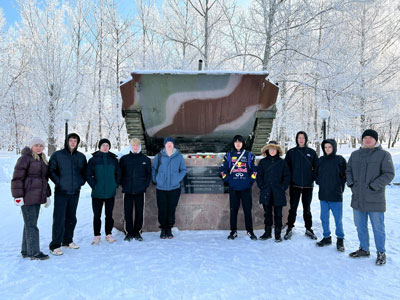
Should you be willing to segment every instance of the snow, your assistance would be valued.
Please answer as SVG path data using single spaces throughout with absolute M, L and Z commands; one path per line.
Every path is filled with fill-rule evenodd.
M 7 152 L 0 152 L 0 192 L 3 196 L 0 202 L 2 236 L 0 258 L 0 299 L 200 299 L 396 299 L 400 293 L 398 274 L 400 266 L 400 198 L 399 187 L 390 185 L 387 189 L 387 210 L 385 217 L 387 240 L 387 264 L 381 267 L 375 266 L 375 247 L 371 230 L 371 258 L 350 259 L 348 254 L 359 246 L 350 206 L 350 190 L 345 189 L 343 222 L 345 233 L 345 253 L 337 252 L 334 245 L 322 248 L 315 247 L 315 242 L 304 236 L 301 206 L 298 211 L 298 216 L 292 240 L 276 243 L 272 241 L 252 241 L 241 231 L 235 241 L 226 240 L 229 231 L 180 231 L 174 227 L 175 238 L 171 240 L 159 240 L 159 232 L 143 233 L 144 242 L 124 242 L 122 233 L 114 229 L 117 243 L 109 244 L 103 240 L 99 246 L 90 245 L 93 235 L 90 190 L 87 184 L 83 187 L 77 214 L 78 222 L 75 232 L 75 242 L 81 246 L 79 250 L 65 249 L 64 255 L 59 257 L 52 256 L 46 261 L 31 261 L 20 256 L 20 247 L 23 224 L 20 209 L 13 204 L 10 192 L 10 181 L 17 156 Z M 53 204 L 48 210 L 42 206 L 39 222 L 41 250 L 49 254 L 48 245 L 51 239 L 52 213 Z M 315 232 L 320 239 L 322 235 L 316 187 L 312 207 Z M 398 171 L 400 163 L 400 149 L 391 150 Z M 342 148 L 338 150 L 347 158 L 352 149 Z M 256 236 L 262 235 L 263 230 L 256 230 Z M 331 216 L 331 229 L 334 233 L 333 219 Z

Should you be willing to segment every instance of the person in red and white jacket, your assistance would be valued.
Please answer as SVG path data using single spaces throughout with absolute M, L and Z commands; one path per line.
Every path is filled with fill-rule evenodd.
M 255 157 L 251 152 L 244 149 L 245 139 L 240 135 L 236 135 L 233 139 L 233 151 L 227 152 L 220 167 L 221 175 L 224 181 L 228 183 L 229 187 L 230 211 L 230 227 L 231 231 L 228 238 L 234 240 L 237 236 L 237 216 L 241 201 L 242 204 L 245 218 L 245 226 L 249 236 L 253 240 L 257 240 L 257 238 L 254 234 L 253 230 L 252 215 L 252 185 L 255 181 L 257 173 L 257 168 L 255 164 Z

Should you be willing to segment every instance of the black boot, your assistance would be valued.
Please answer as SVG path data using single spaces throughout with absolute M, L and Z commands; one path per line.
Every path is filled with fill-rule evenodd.
M 325 246 L 330 245 L 332 244 L 332 240 L 331 237 L 330 237 L 325 238 L 324 236 L 324 238 L 315 244 L 320 247 L 321 247 Z
M 49 256 L 41 252 L 38 252 L 40 253 L 34 255 L 29 258 L 32 260 L 45 260 L 49 259 Z
M 384 252 L 377 252 L 376 266 L 377 265 L 382 265 L 386 264 L 386 256 Z
M 251 240 L 257 240 L 257 238 L 254 233 L 253 231 L 248 231 L 247 233 L 249 236 Z
M 162 239 L 166 239 L 167 238 L 166 229 L 161 228 L 163 229 L 161 229 L 160 238 Z
M 231 231 L 227 238 L 227 239 L 232 240 L 234 240 L 238 235 L 237 236 L 237 231 Z
M 276 225 L 275 230 L 275 242 L 280 242 L 282 241 L 281 234 L 281 227 L 277 227 Z
M 285 241 L 286 240 L 290 240 L 292 236 L 293 233 L 292 230 L 293 227 L 288 227 L 284 236 Z
M 344 244 L 344 239 L 342 238 L 337 238 L 337 244 L 336 242 L 337 249 L 338 251 L 343 252 L 345 251 Z
M 363 257 L 369 257 L 370 255 L 370 251 L 363 250 L 360 246 L 359 250 L 353 252 L 349 254 L 349 256 L 354 258 Z
M 169 239 L 173 239 L 174 237 L 172 233 L 172 229 L 170 228 L 169 227 L 166 231 L 166 237 Z
M 143 241 L 143 239 L 140 233 L 141 232 L 136 232 L 138 233 L 134 233 L 132 237 L 136 240 L 139 241 Z
M 272 238 L 272 228 L 271 226 L 267 226 L 266 225 L 264 234 L 259 237 L 260 240 L 266 240 Z

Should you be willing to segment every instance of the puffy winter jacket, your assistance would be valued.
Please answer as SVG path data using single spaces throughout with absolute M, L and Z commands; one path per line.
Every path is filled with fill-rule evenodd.
M 121 171 L 121 176 L 122 192 L 129 194 L 135 194 L 144 193 L 148 187 L 150 183 L 152 174 L 151 167 L 151 161 L 148 157 L 141 153 L 131 153 L 125 155 L 121 158 L 119 163 Z
M 273 156 L 267 155 L 267 157 L 263 158 L 259 163 L 257 170 L 257 176 L 256 178 L 257 184 L 260 189 L 260 203 L 268 205 L 272 196 L 274 203 L 272 203 L 276 206 L 284 206 L 287 204 L 285 192 L 288 187 L 290 183 L 290 172 L 286 162 L 278 156 Z
M 120 171 L 118 162 L 117 157 L 114 153 L 109 152 L 105 153 L 97 151 L 91 155 L 94 155 L 89 160 L 86 172 L 86 179 L 92 190 L 91 196 L 94 198 L 105 199 L 111 198 L 115 196 L 117 187 L 118 187 L 120 180 Z
M 168 156 L 163 148 L 160 153 L 155 156 L 152 168 L 152 176 L 153 180 L 156 184 L 157 189 L 167 191 L 175 189 L 180 188 L 180 183 L 183 179 L 186 174 L 186 168 L 182 154 L 176 149 L 174 151 L 172 155 Z
M 35 160 L 32 155 L 32 151 L 29 147 L 25 147 L 21 152 L 21 156 L 18 160 L 15 166 L 13 176 L 11 183 L 11 191 L 14 198 L 24 198 L 24 205 L 42 204 L 46 202 L 46 198 L 52 194 L 48 182 L 48 165 L 45 164 L 42 159 L 38 160 Z
M 319 186 L 319 199 L 325 201 L 342 202 L 343 200 L 343 193 L 345 185 L 346 179 L 346 161 L 341 155 L 336 155 L 337 149 L 337 144 L 335 140 L 331 139 L 327 139 L 322 142 L 321 146 L 324 156 L 319 158 L 319 169 L 317 178 L 316 182 Z M 327 143 L 331 144 L 333 148 L 333 152 L 329 155 L 326 154 L 324 147 Z
M 227 153 L 224 157 L 223 161 L 220 167 L 221 177 L 222 175 L 223 180 L 229 184 L 230 189 L 235 190 L 244 190 L 250 188 L 256 179 L 257 173 L 257 168 L 255 164 L 255 156 L 250 152 L 245 150 L 236 151 L 236 150 Z M 247 151 L 240 157 L 243 151 Z M 238 163 L 235 165 L 236 161 Z M 240 161 L 237 160 L 240 158 Z
M 77 150 L 80 141 L 78 138 L 78 143 L 76 147 L 71 154 L 68 145 L 69 134 L 65 142 L 65 148 L 61 150 L 55 152 L 51 157 L 49 163 L 49 171 L 50 179 L 54 182 L 56 187 L 56 191 L 60 191 L 66 194 L 74 194 L 79 192 L 81 187 L 85 184 L 87 161 L 85 155 Z
M 390 153 L 382 149 L 378 142 L 374 148 L 361 148 L 353 152 L 350 157 L 347 167 L 346 172 L 347 185 L 352 188 L 352 196 L 351 207 L 364 212 L 382 212 L 386 211 L 385 187 L 394 179 L 394 165 Z

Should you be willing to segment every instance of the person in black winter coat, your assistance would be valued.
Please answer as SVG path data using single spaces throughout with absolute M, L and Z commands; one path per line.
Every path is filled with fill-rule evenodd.
M 72 133 L 67 136 L 64 149 L 55 152 L 51 157 L 49 163 L 49 171 L 50 179 L 55 183 L 55 198 L 53 215 L 52 240 L 49 246 L 50 252 L 54 255 L 62 255 L 63 253 L 60 247 L 65 246 L 74 249 L 80 248 L 73 241 L 74 230 L 77 222 L 76 215 L 76 211 L 79 199 L 81 186 L 85 184 L 87 161 L 85 155 L 77 150 L 81 138 L 76 133 Z
M 317 238 L 312 229 L 312 222 L 311 205 L 313 189 L 313 183 L 317 176 L 319 162 L 318 157 L 315 151 L 307 146 L 308 137 L 304 131 L 299 131 L 296 135 L 296 147 L 289 150 L 286 155 L 285 158 L 291 173 L 291 179 L 289 192 L 290 194 L 290 207 L 287 225 L 288 227 L 284 237 L 286 240 L 291 238 L 292 234 L 292 229 L 296 220 L 298 204 L 301 196 L 303 208 L 303 216 L 306 230 L 305 234 L 312 239 L 317 239 Z
M 112 231 L 114 224 L 113 215 L 112 217 L 115 200 L 116 190 L 120 181 L 120 171 L 117 156 L 108 150 L 111 148 L 111 142 L 107 139 L 101 139 L 98 144 L 99 151 L 94 152 L 89 160 L 85 178 L 92 189 L 92 207 L 94 215 L 93 221 L 94 237 L 92 245 L 96 245 L 100 243 L 101 235 L 101 216 L 103 203 L 105 207 L 105 240 L 110 243 L 112 243 L 116 241 L 112 235 Z
M 130 145 L 131 151 L 120 159 L 121 178 L 122 190 L 124 194 L 124 205 L 125 227 L 126 233 L 125 240 L 128 241 L 132 240 L 133 238 L 141 242 L 143 239 L 140 233 L 143 225 L 144 195 L 150 183 L 152 174 L 151 165 L 151 160 L 145 155 L 141 153 L 141 143 L 139 139 L 133 138 Z M 135 207 L 135 220 L 133 224 L 133 207 Z
M 327 139 L 322 142 L 321 147 L 324 154 L 323 156 L 319 158 L 319 170 L 316 182 L 319 186 L 319 195 L 321 210 L 320 216 L 323 229 L 323 239 L 316 244 L 321 247 L 332 244 L 330 233 L 331 234 L 329 226 L 329 210 L 331 210 L 333 214 L 336 226 L 337 246 L 337 251 L 345 251 L 343 242 L 344 236 L 342 220 L 343 195 L 346 179 L 346 160 L 341 156 L 336 154 L 337 150 L 337 144 L 335 140 L 331 139 Z
M 260 204 L 263 204 L 264 212 L 265 233 L 258 239 L 264 240 L 272 238 L 272 225 L 275 224 L 275 241 L 279 242 L 283 240 L 281 239 L 282 219 L 282 208 L 287 204 L 285 192 L 289 186 L 290 180 L 290 172 L 286 162 L 280 157 L 283 153 L 282 149 L 276 141 L 270 141 L 267 145 L 262 148 L 261 152 L 264 157 L 259 163 L 257 171 L 257 184 L 260 189 Z M 274 214 L 274 223 L 272 218 Z
M 230 223 L 231 231 L 227 239 L 235 239 L 237 236 L 237 216 L 240 205 L 241 201 L 245 217 L 245 224 L 248 234 L 252 240 L 258 240 L 253 231 L 252 215 L 251 211 L 252 207 L 252 185 L 256 178 L 257 172 L 257 168 L 255 165 L 255 157 L 251 152 L 244 150 L 244 138 L 237 134 L 233 139 L 232 145 L 234 150 L 229 152 L 225 155 L 223 162 L 220 167 L 220 170 L 223 180 L 229 184 L 230 214 Z

